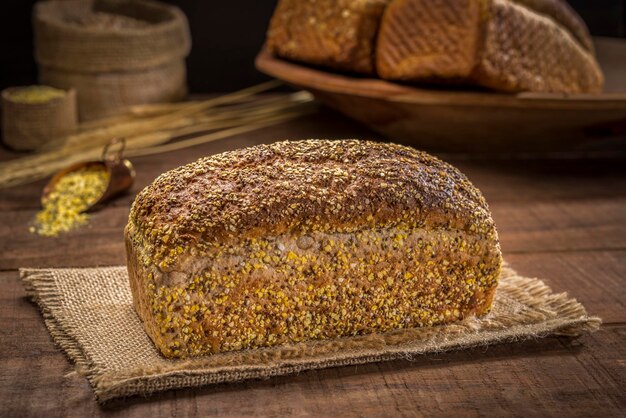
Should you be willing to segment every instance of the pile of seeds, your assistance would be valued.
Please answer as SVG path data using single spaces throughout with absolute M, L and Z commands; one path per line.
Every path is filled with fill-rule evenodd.
M 97 202 L 106 189 L 109 179 L 109 175 L 105 167 L 101 165 L 90 165 L 71 172 L 63 176 L 56 184 L 44 203 L 43 208 L 35 217 L 34 225 L 30 227 L 31 232 L 44 236 L 58 236 L 61 232 L 66 232 L 86 223 L 90 216 L 83 212 L 93 204 Z
M 17 103 L 32 104 L 38 104 L 45 103 L 51 100 L 62 97 L 67 93 L 64 90 L 58 89 L 52 87 L 40 85 L 35 85 L 33 86 L 29 86 L 16 89 L 10 93 L 9 98 L 12 101 Z

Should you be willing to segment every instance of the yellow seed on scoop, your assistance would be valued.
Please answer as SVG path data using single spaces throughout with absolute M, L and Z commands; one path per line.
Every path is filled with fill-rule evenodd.
M 44 203 L 43 208 L 35 217 L 34 225 L 30 227 L 30 232 L 45 236 L 56 236 L 86 223 L 90 216 L 82 212 L 98 201 L 106 189 L 109 179 L 109 174 L 103 166 L 92 165 L 70 172 L 60 178 Z

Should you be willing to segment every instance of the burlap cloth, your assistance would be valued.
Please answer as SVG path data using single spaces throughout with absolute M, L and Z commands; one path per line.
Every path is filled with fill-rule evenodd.
M 127 273 L 125 266 L 81 269 L 22 269 L 20 273 L 28 294 L 40 307 L 47 326 L 54 340 L 76 364 L 76 370 L 90 381 L 98 401 L 102 403 L 114 398 L 135 395 L 148 395 L 159 391 L 290 374 L 305 370 L 414 357 L 420 354 L 554 335 L 574 336 L 597 330 L 602 322 L 598 317 L 589 317 L 581 304 L 563 294 L 554 294 L 541 280 L 521 277 L 508 267 L 504 269 L 492 312 L 482 319 L 471 318 L 457 324 L 428 328 L 409 329 L 383 334 L 304 343 L 280 347 L 219 354 L 191 360 L 167 360 L 160 355 L 144 331 L 132 305 Z

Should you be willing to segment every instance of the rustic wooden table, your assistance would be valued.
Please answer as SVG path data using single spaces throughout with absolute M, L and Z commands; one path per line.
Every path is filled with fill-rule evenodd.
M 38 198 L 43 182 L 0 191 L 0 416 L 83 416 L 106 415 L 140 416 L 251 415 L 418 415 L 617 416 L 626 414 L 626 159 L 619 149 L 591 159 L 529 159 L 448 155 L 442 157 L 462 169 L 483 192 L 490 204 L 497 223 L 506 260 L 523 275 L 542 277 L 555 291 L 568 292 L 584 304 L 590 313 L 604 318 L 601 331 L 578 339 L 550 338 L 450 353 L 424 356 L 417 359 L 306 372 L 293 376 L 165 393 L 146 399 L 137 398 L 117 401 L 103 408 L 97 405 L 87 381 L 73 372 L 73 366 L 51 340 L 37 308 L 26 298 L 16 270 L 20 267 L 47 267 L 117 265 L 125 263 L 122 232 L 134 194 L 163 172 L 207 154 L 287 138 L 377 138 L 376 134 L 323 108 L 318 113 L 272 128 L 173 153 L 134 159 L 138 177 L 132 192 L 94 215 L 89 226 L 58 238 L 43 238 L 30 234 L 27 227 L 39 206 Z M 0 151 L 0 160 L 15 157 L 6 151 Z

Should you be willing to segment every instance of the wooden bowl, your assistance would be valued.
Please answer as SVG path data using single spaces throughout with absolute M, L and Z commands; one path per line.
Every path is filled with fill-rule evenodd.
M 520 152 L 594 150 L 607 146 L 624 146 L 626 140 L 626 41 L 611 39 L 597 39 L 598 56 L 606 76 L 606 91 L 601 94 L 540 94 L 534 93 L 508 94 L 491 92 L 420 87 L 330 72 L 277 58 L 264 49 L 257 56 L 256 67 L 264 73 L 311 92 L 321 102 L 381 133 L 386 139 L 403 142 L 425 149 L 440 151 L 509 151 Z

